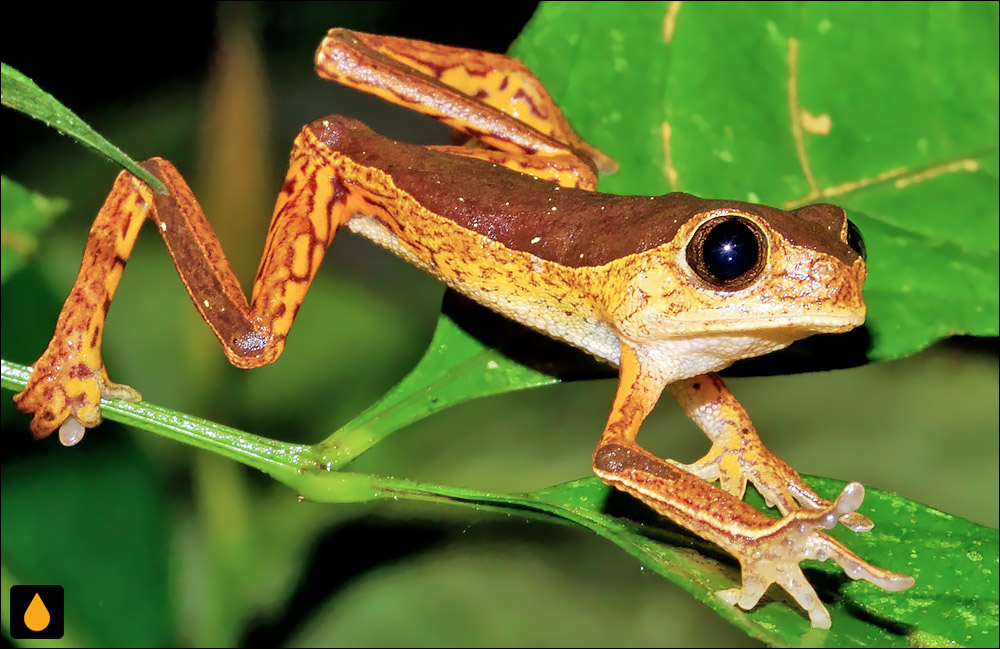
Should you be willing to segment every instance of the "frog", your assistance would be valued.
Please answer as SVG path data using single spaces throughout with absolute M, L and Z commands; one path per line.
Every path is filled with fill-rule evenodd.
M 78 275 L 57 320 L 54 335 L 14 403 L 31 416 L 32 436 L 42 439 L 57 430 L 60 441 L 72 446 L 101 421 L 101 398 L 141 399 L 135 388 L 111 381 L 100 355 L 105 319 L 141 225 L 152 219 L 190 297 L 233 365 L 247 370 L 276 361 L 326 250 L 341 227 L 367 238 L 442 281 L 449 288 L 510 319 L 577 348 L 618 369 L 618 385 L 608 420 L 592 457 L 593 470 L 603 482 L 634 497 L 659 514 L 731 554 L 741 565 L 741 585 L 716 593 L 725 601 L 749 611 L 773 583 L 788 592 L 817 628 L 830 628 L 831 616 L 798 565 L 805 560 L 834 561 L 850 576 L 891 592 L 911 587 L 914 579 L 867 562 L 824 531 L 841 524 L 859 533 L 872 529 L 873 522 L 858 511 L 864 500 L 864 486 L 851 481 L 832 502 L 814 492 L 798 473 L 764 446 L 748 415 L 717 373 L 736 361 L 779 350 L 808 335 L 849 331 L 865 322 L 866 255 L 862 235 L 842 209 L 825 203 L 788 210 L 739 201 L 701 198 L 677 191 L 661 196 L 621 196 L 596 192 L 598 175 L 617 172 L 615 160 L 581 138 L 541 82 L 519 60 L 500 54 L 334 28 L 320 41 L 314 65 L 318 75 L 441 120 L 455 132 L 453 144 L 420 146 L 383 137 L 355 118 L 331 115 L 307 123 L 293 143 L 287 172 L 277 198 L 250 300 L 246 299 L 207 218 L 180 172 L 168 160 L 153 157 L 141 165 L 164 183 L 166 192 L 156 192 L 126 170 L 119 173 L 91 228 Z M 691 464 L 657 457 L 637 444 L 640 426 L 666 390 L 712 442 L 708 454 Z M 774 519 L 742 500 L 751 483 L 782 516 Z

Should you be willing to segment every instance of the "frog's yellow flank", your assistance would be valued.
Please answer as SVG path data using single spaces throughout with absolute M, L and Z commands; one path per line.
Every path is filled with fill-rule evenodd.
M 331 115 L 306 125 L 294 143 L 285 181 L 279 193 L 250 302 L 246 301 L 207 219 L 179 172 L 166 160 L 154 158 L 143 165 L 166 183 L 169 192 L 158 195 L 125 171 L 119 175 L 90 232 L 79 275 L 60 314 L 53 337 L 15 403 L 33 416 L 31 431 L 39 439 L 58 429 L 62 443 L 73 444 L 100 421 L 100 397 L 139 399 L 136 390 L 110 382 L 99 353 L 105 318 L 142 222 L 153 219 L 189 294 L 234 365 L 250 369 L 276 360 L 329 244 L 341 226 L 367 237 L 488 308 L 582 349 L 619 368 L 619 388 L 592 463 L 597 476 L 735 556 L 742 566 L 743 586 L 718 593 L 725 601 L 751 609 L 772 582 L 789 591 L 817 627 L 829 627 L 832 619 L 797 565 L 804 559 L 834 560 L 850 575 L 889 590 L 906 589 L 913 579 L 871 565 L 822 532 L 839 522 L 858 532 L 873 527 L 858 511 L 865 491 L 851 482 L 832 503 L 813 492 L 797 473 L 763 446 L 744 410 L 715 373 L 739 359 L 767 353 L 813 333 L 846 331 L 863 323 L 864 246 L 859 234 L 838 207 L 814 204 L 790 212 L 741 202 L 705 199 L 679 193 L 656 197 L 603 195 L 593 191 L 597 172 L 613 172 L 617 164 L 576 135 L 539 81 L 521 63 L 501 55 L 333 29 L 316 52 L 319 74 L 438 118 L 453 128 L 466 146 L 423 147 L 388 140 L 353 119 Z M 666 388 L 713 443 L 705 457 L 687 465 L 656 457 L 636 444 L 637 431 Z M 749 481 L 784 515 L 771 520 L 741 500 Z

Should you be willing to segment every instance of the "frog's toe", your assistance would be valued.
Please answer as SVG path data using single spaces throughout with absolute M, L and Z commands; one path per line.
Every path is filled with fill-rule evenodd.
M 140 392 L 127 384 L 114 382 L 109 379 L 103 368 L 97 382 L 100 388 L 101 399 L 116 399 L 134 402 L 141 401 L 142 397 Z
M 786 492 L 789 496 L 789 501 L 797 504 L 803 508 L 817 510 L 830 507 L 832 503 L 814 492 L 795 472 L 788 483 Z M 856 511 L 850 510 L 844 510 L 838 517 L 839 522 L 852 531 L 860 533 L 870 531 L 874 526 L 873 521 L 868 517 Z M 851 490 L 860 489 L 860 496 L 863 501 L 864 495 L 863 487 L 857 483 L 850 483 Z
M 836 540 L 824 535 L 816 543 L 819 547 L 816 553 L 816 560 L 832 559 L 842 568 L 847 576 L 854 580 L 863 579 L 887 591 L 894 592 L 905 590 L 914 585 L 915 581 L 913 577 L 880 568 L 860 558 Z
M 82 440 L 87 428 L 75 416 L 69 416 L 59 428 L 59 440 L 62 445 L 67 447 L 76 445 Z
M 693 463 L 685 463 L 672 459 L 666 459 L 670 464 L 709 482 L 714 482 L 721 479 L 722 475 L 718 458 L 710 458 L 707 456 Z
M 34 364 L 32 373 L 25 388 L 13 398 L 18 410 L 33 415 L 30 427 L 34 438 L 39 439 L 46 437 L 58 429 L 60 442 L 68 446 L 77 444 L 83 437 L 86 429 L 98 426 L 102 422 L 101 398 L 124 399 L 134 401 L 141 399 L 141 395 L 129 386 L 110 381 L 101 364 L 95 369 L 71 355 L 47 353 Z
M 843 516 L 855 513 L 863 502 L 865 494 L 863 485 L 857 482 L 852 482 L 847 484 L 830 507 L 830 514 L 837 517 L 838 521 Z
M 857 512 L 851 512 L 840 517 L 839 522 L 852 531 L 859 533 L 867 532 L 874 528 L 874 522 L 868 517 Z
M 96 385 L 86 386 L 78 391 L 69 391 L 66 385 L 51 377 L 40 377 L 36 381 L 34 375 L 24 390 L 15 396 L 16 407 L 22 411 L 33 415 L 30 427 L 34 439 L 42 439 L 58 429 L 60 442 L 66 446 L 73 446 L 81 440 L 86 428 L 96 426 L 101 423 L 100 392 Z
M 62 423 L 71 413 L 71 406 L 67 401 L 65 391 L 61 389 L 58 383 L 44 378 L 39 375 L 38 369 L 34 369 L 25 388 L 14 396 L 15 407 L 20 411 L 32 415 L 30 429 L 34 438 L 39 439 L 46 437 Z
M 831 624 L 829 613 L 797 564 L 783 566 L 774 576 L 774 580 L 755 571 L 744 569 L 744 574 L 742 588 L 735 588 L 718 591 L 715 595 L 732 605 L 737 605 L 746 611 L 755 607 L 771 583 L 776 583 L 788 592 L 808 614 L 812 626 L 819 628 L 830 628 Z
M 716 596 L 734 606 L 738 605 L 745 610 L 749 610 L 756 606 L 760 599 L 764 594 L 771 583 L 761 578 L 756 572 L 748 571 L 744 571 L 744 575 L 742 588 L 732 588 L 716 592 Z
M 803 559 L 813 559 L 819 561 L 834 560 L 851 579 L 863 579 L 883 589 L 894 592 L 907 589 L 915 583 L 912 577 L 880 568 L 862 559 L 837 540 L 825 534 L 814 531 L 805 538 L 800 551 Z M 861 483 L 853 482 L 846 485 L 838 497 L 826 510 L 817 510 L 813 517 L 819 527 L 829 529 L 844 521 L 846 516 L 853 513 L 862 504 L 865 493 Z M 807 518 L 800 510 L 795 517 L 801 519 Z
M 721 489 L 737 498 L 742 498 L 745 492 L 748 481 L 747 476 L 743 470 L 737 457 L 719 445 L 714 445 L 707 455 L 690 464 L 681 463 L 675 460 L 667 460 L 673 465 L 709 482 L 718 482 Z
M 787 583 L 782 585 L 802 608 L 806 611 L 810 619 L 811 626 L 816 628 L 827 629 L 831 628 L 832 621 L 828 611 L 814 590 L 809 584 L 799 568 L 794 575 L 790 575 Z
M 885 590 L 894 591 L 906 589 L 914 583 L 911 577 L 879 568 L 860 558 L 842 544 L 822 532 L 835 526 L 863 503 L 865 489 L 858 483 L 849 483 L 836 500 L 821 508 L 796 510 L 755 535 L 755 539 L 737 553 L 742 567 L 743 588 L 719 592 L 719 596 L 726 601 L 747 609 L 754 606 L 770 584 L 777 584 L 787 591 L 808 614 L 814 627 L 830 628 L 830 616 L 815 591 L 802 573 L 799 563 L 804 560 L 825 561 L 832 558 L 852 579 L 864 579 Z
M 123 400 L 133 402 L 142 401 L 141 393 L 127 384 L 110 383 L 103 386 L 101 392 L 102 398 Z

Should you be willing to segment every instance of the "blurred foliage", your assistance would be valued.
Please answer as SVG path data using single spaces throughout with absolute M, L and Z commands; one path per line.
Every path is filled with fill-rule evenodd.
M 748 639 L 662 580 L 648 579 L 635 561 L 575 530 L 489 514 L 403 503 L 331 506 L 296 502 L 292 493 L 232 463 L 106 423 L 71 453 L 27 441 L 26 420 L 4 398 L 3 553 L 6 580 L 63 582 L 82 612 L 73 635 L 86 644 L 530 644 L 746 644 Z M 225 366 L 214 339 L 191 308 L 156 235 L 147 231 L 131 261 L 107 327 L 106 359 L 114 377 L 139 387 L 158 403 L 294 442 L 317 442 L 397 382 L 427 345 L 440 303 L 439 285 L 365 242 L 340 237 L 307 299 L 281 363 L 246 374 Z M 802 472 L 848 477 L 995 527 L 997 520 L 997 368 L 995 344 L 938 350 L 900 362 L 835 373 L 730 382 L 771 447 Z M 613 394 L 612 381 L 567 384 L 465 404 L 419 423 L 380 444 L 352 465 L 353 470 L 505 492 L 528 491 L 583 476 Z M 442 136 L 435 124 L 322 83 L 310 76 L 310 54 L 325 26 L 339 25 L 468 45 L 483 45 L 421 30 L 400 8 L 304 6 L 295 10 L 260 8 L 273 115 L 271 133 L 252 146 L 282 154 L 261 162 L 273 188 L 281 182 L 283 152 L 302 123 L 328 111 L 356 114 L 381 132 L 418 141 Z M 43 347 L 75 271 L 88 224 L 116 171 L 39 128 L 16 122 L 38 141 L 4 156 L 3 171 L 31 189 L 71 199 L 70 211 L 46 238 L 37 257 L 3 286 L 2 357 L 30 363 Z M 137 158 L 159 153 L 190 169 L 206 134 L 199 131 L 201 73 L 188 86 L 168 69 L 163 80 L 140 79 L 150 92 L 79 114 Z M 704 440 L 676 408 L 663 407 L 648 420 L 644 441 L 655 452 L 689 461 L 704 451 Z M 225 250 L 259 251 L 272 192 L 261 191 L 261 204 L 236 213 L 231 233 L 222 233 Z M 116 52 L 103 68 L 89 61 L 88 79 L 123 85 Z M 213 177 L 210 185 L 233 186 L 250 171 L 234 167 L 232 181 Z M 674 440 L 646 439 L 665 427 L 686 430 Z M 20 68 L 62 99 L 62 95 L 24 63 Z M 198 196 L 209 189 L 192 182 Z
M 67 207 L 67 202 L 62 199 L 51 199 L 30 191 L 3 176 L 0 180 L 0 211 L 4 217 L 2 231 L 2 257 L 0 257 L 0 281 L 4 281 L 27 263 L 28 258 L 35 253 L 39 243 L 39 237 Z

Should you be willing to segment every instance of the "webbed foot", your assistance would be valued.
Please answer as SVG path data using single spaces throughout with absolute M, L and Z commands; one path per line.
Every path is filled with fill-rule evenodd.
M 86 361 L 71 353 L 60 354 L 49 349 L 33 366 L 33 370 L 25 389 L 14 396 L 16 409 L 34 416 L 29 426 L 35 439 L 44 438 L 58 428 L 60 442 L 66 446 L 73 446 L 81 441 L 87 428 L 95 427 L 102 422 L 100 402 L 102 398 L 138 401 L 142 398 L 139 392 L 127 385 L 115 383 L 110 380 L 99 358 Z M 96 369 L 89 364 L 96 363 Z
M 720 591 L 716 594 L 726 602 L 748 610 L 754 607 L 770 585 L 776 583 L 788 592 L 809 615 L 813 627 L 830 628 L 831 616 L 802 572 L 798 562 L 805 560 L 825 561 L 832 558 L 851 579 L 863 579 L 887 591 L 899 591 L 911 587 L 915 581 L 912 577 L 882 569 L 862 559 L 839 542 L 821 531 L 835 527 L 838 521 L 851 514 L 861 505 L 864 497 L 864 487 L 853 481 L 847 485 L 835 501 L 827 506 L 816 509 L 801 509 L 793 512 L 752 536 L 752 540 L 744 548 L 730 549 L 740 561 L 742 569 L 742 587 Z

